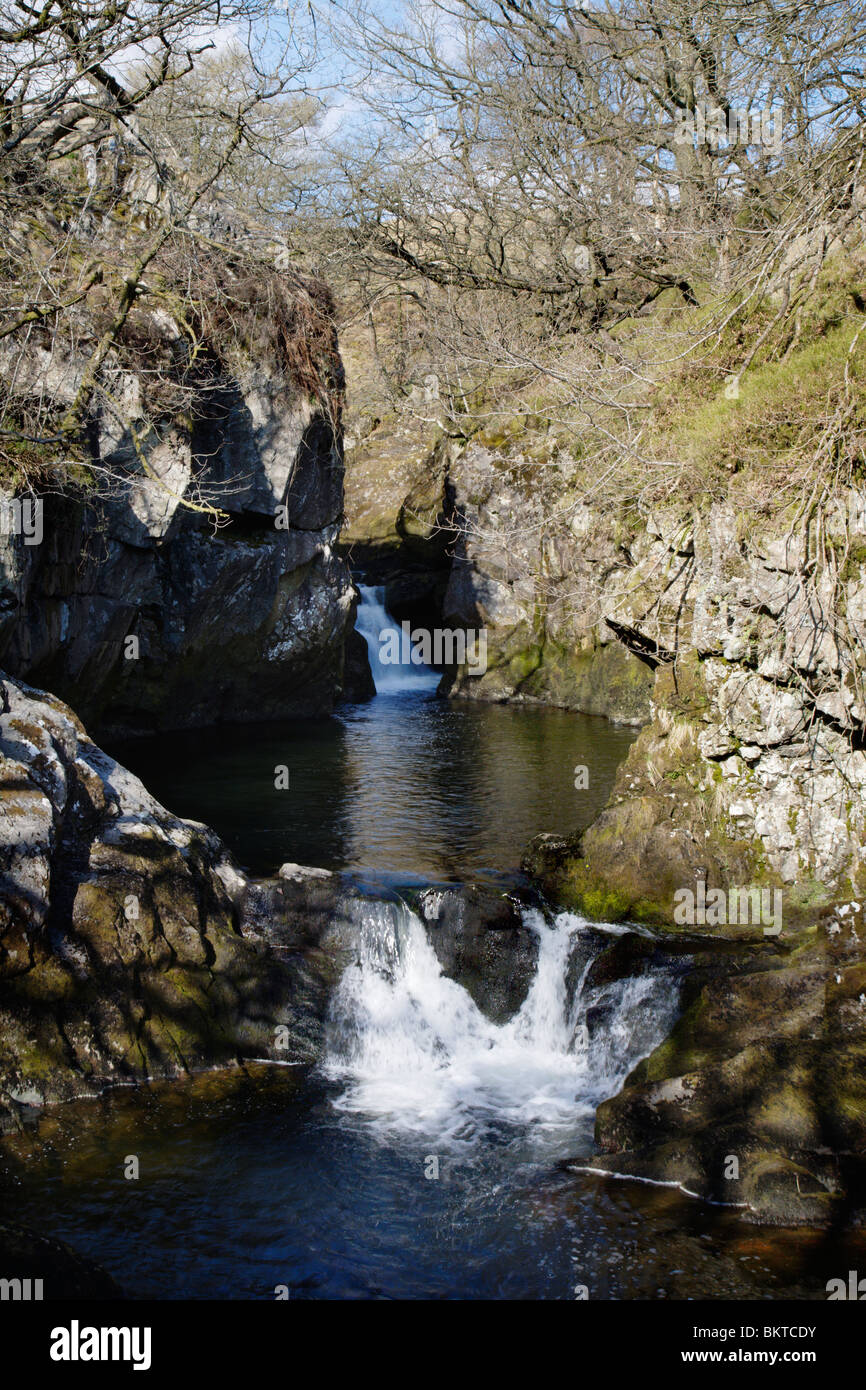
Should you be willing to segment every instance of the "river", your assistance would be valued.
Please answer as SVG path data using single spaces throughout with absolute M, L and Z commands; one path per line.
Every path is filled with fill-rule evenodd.
M 479 881 L 520 888 L 520 855 L 532 834 L 587 825 L 602 807 L 634 732 L 561 711 L 438 700 L 435 672 L 378 670 L 378 697 L 322 720 L 225 729 L 138 741 L 113 749 L 174 812 L 211 823 L 250 872 L 268 875 L 286 860 L 340 871 L 363 900 L 357 955 L 334 991 L 322 1060 L 315 1068 L 253 1065 L 242 1075 L 215 1075 L 127 1090 L 60 1107 L 3 1146 L 0 1170 L 17 1219 L 64 1240 L 105 1267 L 133 1298 L 684 1298 L 819 1297 L 841 1258 L 807 1233 L 764 1232 L 673 1190 L 592 1175 L 594 1108 L 668 1032 L 679 1010 L 678 981 L 660 969 L 590 989 L 587 969 L 622 927 L 594 927 L 576 915 L 523 908 L 525 924 L 538 940 L 536 969 L 520 1011 L 497 1025 L 484 1016 L 460 982 L 444 975 L 410 897 L 421 886 Z M 374 656 L 382 595 L 369 590 L 358 621 Z M 288 786 L 275 787 L 275 769 L 288 769 Z

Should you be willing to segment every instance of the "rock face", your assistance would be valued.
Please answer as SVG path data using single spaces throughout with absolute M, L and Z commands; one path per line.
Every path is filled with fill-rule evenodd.
M 782 1224 L 861 1225 L 866 1211 L 866 1093 L 863 1065 L 866 1039 L 866 921 L 863 908 L 866 789 L 862 732 L 864 494 L 852 491 L 821 516 L 826 563 L 811 565 L 806 533 L 747 535 L 729 505 L 716 504 L 677 528 L 659 520 L 652 548 L 633 569 L 630 598 L 615 610 L 622 640 L 653 655 L 656 665 L 651 718 L 620 769 L 608 807 L 580 839 L 541 837 L 531 848 L 526 865 L 555 900 L 581 907 L 594 916 L 655 922 L 682 947 L 698 925 L 716 969 L 694 966 L 686 1010 L 673 1033 L 628 1079 L 621 1093 L 601 1106 L 596 1121 L 602 1168 L 675 1183 L 715 1201 L 738 1204 L 754 1219 Z M 703 903 L 697 920 L 680 909 Z M 737 889 L 750 894 L 745 911 Z
M 328 363 L 319 365 L 333 389 L 318 394 L 296 383 L 287 365 L 261 351 L 253 358 L 236 351 L 229 365 L 217 362 L 187 393 L 186 413 L 157 416 L 144 408 L 144 379 L 118 365 L 108 372 L 112 394 L 121 404 L 116 418 L 103 415 L 89 430 L 96 486 L 44 496 L 40 544 L 6 531 L 0 538 L 0 660 L 8 672 L 58 692 L 94 727 L 119 734 L 319 712 L 331 707 L 343 688 L 343 645 L 353 626 L 356 598 L 346 565 L 333 553 L 342 514 L 343 472 L 339 407 L 342 372 L 331 327 Z M 50 388 L 59 407 L 74 399 L 83 363 L 54 360 L 47 351 L 31 363 L 33 390 Z M 157 310 L 145 327 L 170 357 L 184 346 L 181 330 Z M 101 488 L 102 469 L 111 470 L 112 484 Z
M 632 575 L 630 599 L 616 606 L 621 640 L 655 655 L 652 719 L 637 738 L 621 768 L 607 809 L 580 841 L 535 854 L 535 867 L 561 895 L 603 916 L 634 916 L 675 925 L 677 891 L 705 880 L 708 890 L 756 884 L 779 891 L 786 928 L 811 923 L 832 904 L 860 902 L 866 888 L 866 759 L 863 747 L 863 652 L 866 647 L 866 578 L 860 557 L 866 554 L 866 493 L 852 491 L 821 520 L 830 561 L 817 571 L 807 558 L 807 536 L 770 534 L 744 541 L 734 512 L 717 503 L 675 537 L 660 527 L 655 544 Z M 738 935 L 737 923 L 716 922 L 723 934 Z M 666 568 L 672 579 L 662 588 L 657 577 Z
M 481 435 L 455 454 L 447 475 L 459 531 L 443 609 L 446 624 L 487 631 L 487 671 L 480 676 L 458 669 L 451 693 L 466 698 L 552 704 L 638 726 L 648 719 L 652 672 L 648 665 L 619 641 L 617 632 L 606 621 L 611 595 L 629 570 L 628 552 L 621 548 L 616 524 L 585 507 L 574 508 L 567 522 L 555 520 L 568 507 L 565 481 L 523 452 L 504 454 L 497 441 Z
M 463 668 L 454 671 L 449 693 L 465 698 L 546 702 L 644 726 L 618 776 L 608 809 L 582 839 L 532 863 L 559 898 L 605 919 L 627 917 L 673 925 L 677 891 L 704 880 L 708 890 L 757 885 L 781 891 L 786 923 L 813 922 L 825 906 L 866 897 L 866 693 L 866 491 L 852 486 L 810 516 L 779 515 L 773 521 L 739 511 L 731 500 L 706 501 L 642 515 L 636 508 L 589 506 L 573 491 L 579 474 L 535 421 L 478 431 L 469 442 L 442 438 L 430 448 L 427 469 L 411 482 L 392 529 L 420 546 L 448 538 L 449 574 L 441 621 L 452 627 L 485 628 L 488 669 L 480 675 Z
M 251 913 L 245 922 L 243 904 L 251 889 L 211 830 L 173 816 L 150 796 L 140 781 L 97 748 L 71 710 L 56 698 L 5 677 L 0 680 L 0 753 L 4 783 L 0 848 L 0 1108 L 14 1115 L 18 1108 L 94 1093 L 107 1084 L 175 1074 L 253 1056 L 306 1062 L 316 1057 L 330 975 L 324 952 L 304 954 L 309 941 L 266 941 Z
M 391 426 L 364 439 L 352 438 L 352 446 L 347 448 L 345 522 L 340 539 L 340 550 L 367 584 L 385 587 L 386 610 L 397 620 L 428 627 L 441 626 L 444 598 L 448 584 L 456 532 L 452 524 L 452 504 L 446 477 L 446 452 L 431 428 L 412 431 Z
M 534 454 L 545 446 L 533 437 L 525 450 L 511 450 L 505 438 L 481 431 L 469 443 L 427 432 L 420 446 L 417 441 L 401 472 L 387 463 L 394 450 L 394 434 L 386 427 L 372 434 L 352 453 L 347 497 L 356 499 L 352 519 L 341 540 L 350 554 L 377 582 L 386 584 L 386 605 L 396 618 L 459 629 L 485 630 L 487 663 L 483 673 L 463 667 L 450 672 L 450 693 L 461 698 L 551 704 L 639 726 L 648 719 L 652 672 L 648 664 L 619 641 L 617 632 L 605 622 L 606 595 L 630 570 L 631 561 L 613 524 L 586 507 L 577 509 L 567 524 L 554 520 L 567 506 L 567 480 L 548 466 L 540 471 Z M 371 462 L 386 459 L 384 477 L 375 476 Z

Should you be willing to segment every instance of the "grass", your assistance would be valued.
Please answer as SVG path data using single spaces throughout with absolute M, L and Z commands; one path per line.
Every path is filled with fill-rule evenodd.
M 751 468 L 765 484 L 789 477 L 791 466 L 803 460 L 835 405 L 843 385 L 845 366 L 850 361 L 852 381 L 862 389 L 866 364 L 866 337 L 861 337 L 853 354 L 848 354 L 861 323 L 847 322 L 800 348 L 787 359 L 752 368 L 739 382 L 737 398 L 727 397 L 722 389 L 708 399 L 681 399 L 656 447 L 662 447 L 707 480 L 721 472 L 734 473 Z M 866 423 L 866 413 L 861 405 L 857 418 L 858 427 Z

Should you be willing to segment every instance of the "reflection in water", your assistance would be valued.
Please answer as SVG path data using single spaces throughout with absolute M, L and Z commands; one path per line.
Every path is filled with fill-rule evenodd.
M 327 1064 L 316 1071 L 279 1067 L 139 1089 L 44 1114 L 37 1130 L 8 1137 L 0 1150 L 0 1193 L 14 1198 L 15 1219 L 63 1239 L 104 1266 L 132 1297 L 273 1299 L 275 1286 L 288 1286 L 291 1298 L 571 1298 L 584 1285 L 593 1299 L 823 1297 L 826 1278 L 862 1262 L 862 1237 L 828 1242 L 809 1233 L 756 1232 L 725 1213 L 663 1189 L 600 1180 L 574 1166 L 592 1153 L 592 1108 L 669 1027 L 675 1002 L 663 977 L 603 981 L 604 1000 L 583 991 L 584 971 L 567 965 L 597 934 L 566 915 L 541 932 L 536 980 L 516 1018 L 496 1028 L 486 1021 L 459 985 L 447 980 L 408 907 L 402 935 L 376 897 L 362 949 L 334 999 Z M 172 810 L 212 824 L 250 870 L 268 873 L 286 859 L 412 883 L 514 871 L 532 834 L 586 825 L 601 809 L 634 733 L 595 719 L 554 711 L 443 702 L 416 694 L 379 698 L 324 721 L 223 729 L 136 742 L 114 750 Z M 136 1153 L 146 1182 L 125 1182 L 124 1157 Z M 275 768 L 290 767 L 290 789 L 275 790 Z M 589 789 L 574 787 L 576 765 L 589 767 Z M 380 970 L 381 954 L 400 963 L 390 976 Z M 442 1169 L 430 1180 L 431 1153 Z
M 516 871 L 528 841 L 539 832 L 585 827 L 604 807 L 616 771 L 636 733 L 603 720 L 562 711 L 443 701 L 419 693 L 378 697 L 368 704 L 349 707 L 333 719 L 223 728 L 112 745 L 111 751 L 142 777 L 151 792 L 177 813 L 210 823 L 251 873 L 272 873 L 282 862 L 291 861 L 405 882 L 455 880 L 474 874 Z M 281 764 L 290 768 L 289 790 L 275 790 L 274 769 Z M 589 787 L 578 791 L 573 771 L 578 764 L 588 767 Z

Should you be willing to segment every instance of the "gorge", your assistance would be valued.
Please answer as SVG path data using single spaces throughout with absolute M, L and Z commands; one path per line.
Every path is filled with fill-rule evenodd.
M 2 1097 L 17 1124 L 4 1143 L 3 1165 L 19 1221 L 62 1237 L 134 1297 L 335 1297 L 682 1297 L 816 1296 L 852 1234 L 816 1246 L 812 1227 L 827 1220 L 822 1206 L 748 1171 L 753 1135 L 720 1141 L 743 1159 L 742 1181 L 713 1185 L 711 1157 L 680 1151 L 662 1167 L 656 1153 L 600 1153 L 597 1108 L 625 1103 L 625 1118 L 644 1136 L 642 1059 L 660 1056 L 688 998 L 731 989 L 747 963 L 772 985 L 778 950 L 766 941 L 724 946 L 697 931 L 670 938 L 648 926 L 594 924 L 579 913 L 550 910 L 518 869 L 521 848 L 568 803 L 573 819 L 588 825 L 604 806 L 635 731 L 565 711 L 441 701 L 434 696 L 439 677 L 385 666 L 387 690 L 324 721 L 269 724 L 123 742 L 123 759 L 180 813 L 205 816 L 230 848 L 203 826 L 170 817 L 130 774 L 81 739 L 67 768 L 89 762 L 119 803 L 78 891 L 59 967 L 88 986 L 83 1002 L 53 984 L 61 1032 L 52 1044 L 39 1003 L 56 967 L 33 951 L 12 986 L 30 1014 L 3 1013 L 5 1047 L 23 1032 Z M 7 681 L 6 703 L 20 749 L 35 698 Z M 147 1178 L 133 1209 L 115 1192 L 130 1153 Z M 786 1227 L 753 1258 L 743 1216 Z M 119 988 L 146 1003 L 132 1029 L 110 1013 Z M 358 626 L 373 636 L 381 594 L 363 590 Z M 70 738 L 55 700 L 38 717 L 53 730 L 50 747 Z M 193 889 L 208 927 L 190 937 L 185 897 Z M 188 1222 L 196 1184 L 206 1174 L 209 1195 L 199 1222 Z M 663 1142 L 680 1135 L 687 1090 L 674 1105 Z M 593 767 L 589 795 L 574 788 L 574 763 Z M 364 1232 L 385 1216 L 389 1237 L 372 1249 Z M 276 761 L 292 768 L 288 792 L 272 786 Z M 157 888 L 155 865 L 162 861 L 177 888 Z M 660 1185 L 634 1189 L 620 1180 L 631 1171 Z M 210 1069 L 235 1055 L 246 1058 L 238 1073 Z M 93 1047 L 97 1006 L 102 1012 L 102 1055 Z M 123 1087 L 137 1075 L 151 1080 L 145 1095 Z M 315 869 L 279 863 L 288 848 Z M 155 833 L 161 860 L 139 856 Z M 178 1220 L 183 1224 L 185 1256 L 177 1261 Z M 142 915 L 129 921 L 130 889 Z M 56 860 L 41 881 L 60 880 Z
M 304 44 L 270 0 L 75 11 L 50 3 L 0 47 L 10 67 L 0 118 L 0 1279 L 30 1281 L 49 1299 L 815 1299 L 866 1258 L 866 204 L 858 44 L 845 29 L 846 79 L 805 77 L 798 120 L 745 121 L 746 93 L 796 92 L 789 75 L 830 71 L 754 5 L 755 54 L 744 53 L 738 7 L 631 4 L 487 14 L 458 0 L 466 45 L 419 47 L 414 17 L 329 15 L 323 95 L 313 93 L 318 7 Z M 725 74 L 752 143 L 706 149 L 707 125 L 689 123 Z

